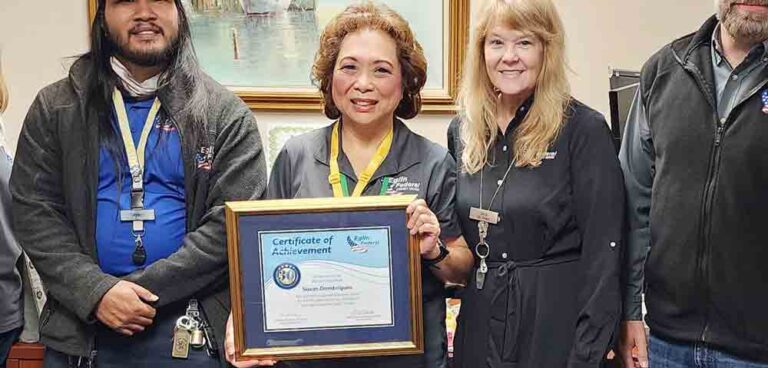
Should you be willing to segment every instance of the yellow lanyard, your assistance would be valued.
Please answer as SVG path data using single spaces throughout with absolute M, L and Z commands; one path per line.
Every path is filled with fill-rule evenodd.
M 160 107 L 160 100 L 155 98 L 143 127 L 139 141 L 138 151 L 134 143 L 124 102 L 120 91 L 116 88 L 113 93 L 113 101 L 116 112 L 118 123 L 125 149 L 131 176 L 131 210 L 120 210 L 120 220 L 133 222 L 132 231 L 136 237 L 137 249 L 143 250 L 141 236 L 144 230 L 144 221 L 155 220 L 154 210 L 144 208 L 143 198 L 144 194 L 143 186 L 144 154 L 150 132 Z M 142 258 L 134 255 L 135 263 L 144 264 Z
M 140 186 L 138 189 L 142 189 L 143 185 L 144 155 L 149 135 L 154 121 L 159 111 L 160 106 L 160 102 L 158 98 L 155 99 L 144 124 L 139 141 L 138 150 L 135 145 L 131 132 L 126 109 L 123 100 L 121 92 L 116 88 L 113 93 L 113 101 L 117 115 L 117 118 L 121 135 L 125 148 L 127 158 L 133 181 L 133 187 Z M 137 183 L 137 176 L 139 179 Z
M 332 129 L 329 165 L 330 167 L 330 174 L 328 178 L 333 190 L 334 197 L 343 197 L 349 195 L 346 189 L 346 177 L 342 177 L 338 163 L 338 159 L 340 147 L 339 140 L 339 127 L 340 123 L 337 121 Z M 380 144 L 375 154 L 363 172 L 359 176 L 358 181 L 351 196 L 354 197 L 359 197 L 370 181 L 376 171 L 384 161 L 390 150 L 393 139 L 393 128 L 391 128 Z

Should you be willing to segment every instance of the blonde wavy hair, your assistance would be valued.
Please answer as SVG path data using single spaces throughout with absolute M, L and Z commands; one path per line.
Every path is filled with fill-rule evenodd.
M 515 166 L 520 167 L 538 167 L 548 148 L 557 137 L 566 119 L 566 110 L 570 100 L 570 86 L 567 78 L 564 27 L 555 7 L 551 0 L 486 0 L 476 19 L 476 25 L 467 53 L 459 96 L 460 111 L 462 122 L 460 135 L 464 148 L 461 158 L 463 170 L 471 174 L 478 172 L 487 162 L 487 153 L 490 146 L 497 138 L 498 126 L 496 122 L 497 106 L 500 100 L 497 92 L 488 75 L 484 53 L 486 37 L 490 29 L 499 24 L 531 34 L 543 43 L 543 60 L 533 96 L 533 103 L 527 115 L 515 132 L 513 139 Z

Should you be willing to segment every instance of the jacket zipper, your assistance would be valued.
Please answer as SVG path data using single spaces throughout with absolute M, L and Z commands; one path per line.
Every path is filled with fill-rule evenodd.
M 725 131 L 728 127 L 729 120 L 728 117 L 721 119 L 715 115 L 716 127 L 716 131 L 712 157 L 709 168 L 709 173 L 705 188 L 704 199 L 705 200 L 702 215 L 703 226 L 702 235 L 702 240 L 703 248 L 699 256 L 698 263 L 704 289 L 704 304 L 709 296 L 708 282 L 707 278 L 708 272 L 708 263 L 710 243 L 711 221 L 711 209 L 715 191 L 716 180 L 718 176 L 720 161 L 721 147 Z M 704 342 L 708 342 L 709 338 L 709 308 L 707 308 L 704 318 L 704 325 L 700 339 Z M 765 86 L 765 82 L 757 86 L 733 107 L 734 110 Z
M 716 120 L 716 129 L 712 156 L 709 165 L 709 174 L 706 182 L 704 196 L 704 205 L 702 211 L 702 248 L 699 254 L 698 263 L 703 290 L 703 298 L 702 302 L 707 305 L 706 301 L 709 295 L 708 274 L 708 263 L 710 243 L 709 235 L 711 230 L 711 211 L 719 169 L 721 148 L 724 132 L 727 126 L 725 120 L 721 121 Z M 704 325 L 701 335 L 701 341 L 707 342 L 709 333 L 709 308 L 707 306 L 704 317 Z
M 713 151 L 710 157 L 708 169 L 708 175 L 703 194 L 703 205 L 701 209 L 701 248 L 697 256 L 697 264 L 702 287 L 702 298 L 701 302 L 706 306 L 704 317 L 704 325 L 702 329 L 700 341 L 707 342 L 709 333 L 709 307 L 706 302 L 709 298 L 708 271 L 709 235 L 711 228 L 711 222 L 710 218 L 712 202 L 714 197 L 714 188 L 718 175 L 722 142 L 725 129 L 727 128 L 727 118 L 721 121 L 718 115 L 717 103 L 713 96 L 712 91 L 707 87 L 708 83 L 697 66 L 681 59 L 677 54 L 673 52 L 674 58 L 685 70 L 689 72 L 694 79 L 701 92 L 704 96 L 710 96 L 707 100 L 714 112 L 714 118 L 716 130 L 713 145 Z
M 710 157 L 708 169 L 708 175 L 703 195 L 703 205 L 701 211 L 701 248 L 697 260 L 697 264 L 702 287 L 702 298 L 701 302 L 706 306 L 704 317 L 704 325 L 701 334 L 700 340 L 706 342 L 709 334 L 709 307 L 706 302 L 709 297 L 708 272 L 708 257 L 710 244 L 709 239 L 709 234 L 711 230 L 711 218 L 710 220 L 712 202 L 714 198 L 714 192 L 716 180 L 718 176 L 722 141 L 725 130 L 727 127 L 727 119 L 721 120 L 717 114 L 717 104 L 715 100 L 709 99 L 708 101 L 714 111 L 714 118 L 716 130 L 713 145 L 713 151 Z M 706 87 L 707 83 L 700 70 L 694 65 L 685 62 L 675 54 L 675 58 L 685 70 L 692 74 L 697 83 L 700 90 L 705 96 L 710 95 L 710 91 Z

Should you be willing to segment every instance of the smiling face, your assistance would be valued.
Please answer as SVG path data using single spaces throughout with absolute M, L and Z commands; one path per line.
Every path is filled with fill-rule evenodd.
M 503 25 L 495 25 L 490 27 L 484 43 L 484 55 L 487 73 L 492 84 L 500 91 L 503 96 L 519 101 L 523 101 L 533 94 L 536 87 L 538 76 L 541 70 L 543 61 L 543 45 L 541 41 L 531 34 L 509 28 Z
M 346 35 L 341 43 L 332 78 L 332 94 L 333 102 L 340 112 L 344 123 L 358 124 L 362 125 L 389 124 L 393 120 L 395 111 L 403 96 L 402 85 L 402 73 L 395 41 L 388 35 L 381 31 L 365 29 Z
M 167 62 L 178 42 L 179 26 L 179 15 L 174 0 L 106 0 L 105 9 L 105 20 L 108 31 L 108 36 L 118 50 L 118 56 L 128 62 L 143 66 L 157 66 Z
M 768 39 L 768 0 L 716 0 L 718 8 L 718 18 L 730 35 L 739 40 L 750 42 L 761 42 Z

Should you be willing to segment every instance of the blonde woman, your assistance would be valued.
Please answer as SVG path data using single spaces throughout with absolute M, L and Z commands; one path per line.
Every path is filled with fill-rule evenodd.
M 620 313 L 619 266 L 624 197 L 622 176 L 605 120 L 600 114 L 571 97 L 567 80 L 563 25 L 551 0 L 488 0 L 480 11 L 464 71 L 461 98 L 461 114 L 452 122 L 448 133 L 449 149 L 458 161 L 457 210 L 463 235 L 475 254 L 475 265 L 463 294 L 456 339 L 456 366 L 465 368 L 496 367 L 534 368 L 581 367 L 600 367 L 615 335 Z

